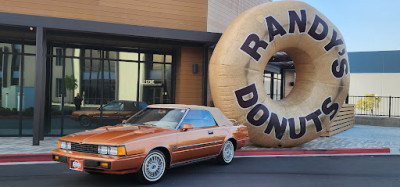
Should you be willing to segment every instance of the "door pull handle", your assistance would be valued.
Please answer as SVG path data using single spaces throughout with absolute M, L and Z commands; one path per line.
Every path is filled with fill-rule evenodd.
M 214 134 L 212 130 L 210 130 L 209 129 L 208 134 Z

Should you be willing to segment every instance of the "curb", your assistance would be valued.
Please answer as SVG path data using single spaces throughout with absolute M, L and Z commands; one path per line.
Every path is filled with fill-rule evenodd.
M 235 151 L 235 157 L 263 157 L 272 156 L 276 157 L 285 156 L 283 157 L 292 156 L 330 156 L 365 155 L 400 155 L 400 149 L 386 148 L 347 148 L 325 149 L 283 149 L 253 149 L 239 150 Z M 0 154 L 0 164 L 5 163 L 10 163 L 33 162 L 45 162 L 52 161 L 52 153 L 34 153 L 32 154 Z
M 338 156 L 343 155 L 358 155 L 363 154 L 367 155 L 376 154 L 388 154 L 395 153 L 389 148 L 335 148 L 331 149 L 255 149 L 239 150 L 234 153 L 236 157 L 267 156 L 297 156 L 301 155 L 306 156 L 311 156 L 311 155 L 315 156 L 338 155 Z
M 35 153 L 33 154 L 0 154 L 0 163 L 19 162 L 29 162 L 46 161 L 52 161 L 52 157 L 50 153 Z

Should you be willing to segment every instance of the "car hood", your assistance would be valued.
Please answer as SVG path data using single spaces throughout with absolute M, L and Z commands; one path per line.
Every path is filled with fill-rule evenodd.
M 74 142 L 95 144 L 114 145 L 121 145 L 133 141 L 157 136 L 164 135 L 176 132 L 176 129 L 170 129 L 155 127 L 143 126 L 133 125 L 129 125 L 119 124 L 121 125 L 110 126 L 106 126 L 91 130 L 87 130 L 62 137 L 61 140 L 70 141 Z

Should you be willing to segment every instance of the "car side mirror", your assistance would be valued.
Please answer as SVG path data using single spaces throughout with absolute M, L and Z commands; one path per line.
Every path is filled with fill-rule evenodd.
M 191 124 L 184 124 L 183 127 L 183 131 L 186 131 L 190 129 L 193 129 L 193 125 Z

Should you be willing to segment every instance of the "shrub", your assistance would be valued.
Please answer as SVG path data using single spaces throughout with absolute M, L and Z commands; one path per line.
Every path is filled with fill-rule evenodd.
M 371 115 L 374 115 L 374 111 L 376 111 L 379 107 L 380 101 L 381 103 L 381 98 L 379 97 L 375 97 L 375 94 L 365 94 L 365 97 L 364 97 L 360 99 L 356 102 L 355 108 L 359 109 L 363 111 L 370 112 Z

